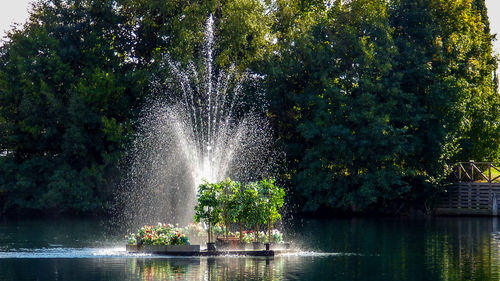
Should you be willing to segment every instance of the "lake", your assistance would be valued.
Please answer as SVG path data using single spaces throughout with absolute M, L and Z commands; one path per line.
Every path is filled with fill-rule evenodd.
M 105 223 L 91 219 L 27 220 L 0 220 L 0 280 L 198 280 L 500 280 L 500 234 L 497 218 L 441 218 L 423 219 L 301 219 L 294 221 L 294 226 L 288 226 L 285 237 L 300 247 L 301 252 L 270 258 L 220 257 L 212 258 L 188 257 L 178 258 L 141 254 L 126 254 L 124 233 L 111 234 Z

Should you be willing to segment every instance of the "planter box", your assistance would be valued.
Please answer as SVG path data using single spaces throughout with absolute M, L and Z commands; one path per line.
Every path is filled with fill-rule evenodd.
M 138 253 L 140 251 L 140 247 L 137 245 L 126 245 L 126 251 L 130 253 Z
M 167 252 L 199 252 L 200 250 L 200 245 L 168 245 L 167 248 Z
M 239 249 L 240 242 L 238 237 L 227 237 L 229 238 L 222 237 L 218 237 L 216 240 L 216 245 L 218 249 L 223 249 L 225 250 L 230 249 L 234 250 Z
M 148 253 L 175 253 L 184 252 L 182 253 L 189 252 L 199 252 L 200 250 L 200 245 L 168 245 L 164 246 L 156 245 L 145 245 L 142 247 L 142 251 Z

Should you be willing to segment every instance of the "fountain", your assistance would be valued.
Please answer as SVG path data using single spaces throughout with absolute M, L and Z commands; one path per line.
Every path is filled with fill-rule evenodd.
M 118 200 L 123 207 L 122 218 L 130 227 L 139 225 L 145 221 L 153 222 L 166 221 L 183 224 L 192 222 L 193 218 L 197 187 L 204 179 L 214 182 L 229 177 L 235 180 L 245 182 L 272 175 L 280 158 L 273 148 L 272 131 L 264 114 L 265 105 L 263 92 L 255 90 L 250 98 L 248 88 L 258 89 L 258 83 L 262 78 L 255 74 L 238 71 L 234 65 L 226 69 L 217 67 L 214 60 L 214 20 L 211 15 L 207 20 L 204 34 L 205 41 L 202 60 L 184 65 L 166 55 L 161 68 L 166 70 L 168 79 L 155 78 L 152 83 L 153 87 L 152 96 L 146 107 L 142 111 L 134 144 L 126 155 L 127 178 L 124 184 L 124 190 Z

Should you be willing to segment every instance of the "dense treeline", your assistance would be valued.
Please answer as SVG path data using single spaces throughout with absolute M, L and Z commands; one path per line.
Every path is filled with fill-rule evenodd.
M 167 73 L 160 62 L 165 54 L 184 62 L 198 58 L 202 49 L 204 24 L 209 13 L 215 16 L 217 64 L 224 68 L 232 64 L 265 75 L 265 86 L 270 105 L 268 114 L 274 127 L 277 139 L 287 156 L 287 166 L 281 178 L 302 210 L 311 212 L 327 209 L 361 212 L 373 209 L 393 211 L 406 202 L 417 204 L 430 203 L 446 175 L 445 163 L 461 160 L 500 161 L 500 102 L 496 78 L 497 58 L 492 55 L 492 42 L 484 0 L 392 0 L 312 1 L 208 0 L 204 1 L 120 0 L 43 0 L 35 3 L 30 19 L 23 26 L 11 31 L 0 50 L 0 213 L 30 210 L 86 212 L 106 210 L 120 177 L 118 163 L 134 132 L 134 124 L 142 103 L 149 94 L 151 77 Z
M 335 207 L 357 211 L 372 207 L 391 209 L 406 201 L 423 203 L 435 194 L 436 188 L 445 175 L 445 162 L 474 159 L 496 161 L 498 157 L 499 131 L 498 96 L 493 74 L 496 69 L 496 60 L 491 53 L 491 38 L 483 1 L 384 1 L 358 0 L 342 5 L 337 1 L 326 11 L 322 5 L 298 6 L 298 12 L 283 34 L 293 37 L 280 40 L 280 55 L 273 57 L 269 80 L 270 101 L 276 102 L 273 110 L 276 115 L 277 127 L 287 149 L 290 162 L 292 186 L 296 186 L 296 197 L 306 209 L 313 211 L 323 207 Z

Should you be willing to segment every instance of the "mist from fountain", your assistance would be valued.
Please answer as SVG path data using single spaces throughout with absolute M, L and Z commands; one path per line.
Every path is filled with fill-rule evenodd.
M 263 93 L 257 89 L 263 77 L 247 72 L 239 72 L 234 65 L 225 70 L 216 66 L 214 58 L 214 20 L 211 15 L 207 20 L 204 34 L 205 42 L 200 62 L 190 62 L 186 66 L 166 56 L 161 68 L 167 71 L 167 79 L 156 78 L 153 82 L 153 95 L 141 115 L 135 140 L 126 157 L 127 175 L 119 202 L 124 205 L 123 218 L 131 225 L 139 225 L 145 222 L 172 222 L 185 224 L 192 221 L 196 196 L 196 189 L 203 179 L 210 181 L 220 181 L 227 177 L 243 182 L 259 179 L 273 174 L 281 158 L 274 148 L 272 130 L 264 113 L 266 101 Z

